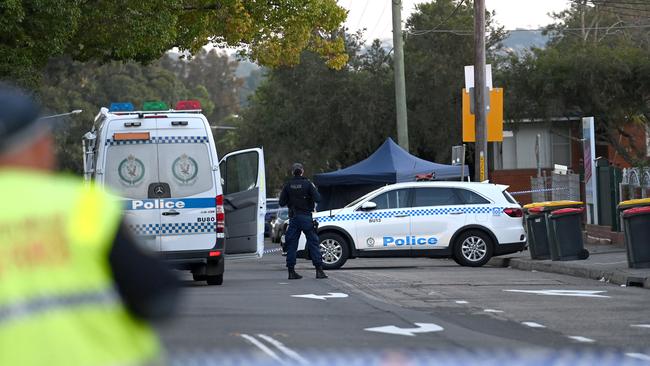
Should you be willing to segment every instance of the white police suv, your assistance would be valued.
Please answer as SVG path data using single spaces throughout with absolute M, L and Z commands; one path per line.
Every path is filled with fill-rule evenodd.
M 173 110 L 161 102 L 145 102 L 141 110 L 134 110 L 132 103 L 113 103 L 109 109 L 103 107 L 95 120 L 92 130 L 84 136 L 84 169 L 86 179 L 93 179 L 101 186 L 106 186 L 122 200 L 125 217 L 130 227 L 146 248 L 157 253 L 176 268 L 191 271 L 195 280 L 204 280 L 213 285 L 222 285 L 224 269 L 224 254 L 230 258 L 243 257 L 261 257 L 263 253 L 263 242 L 265 207 L 264 157 L 262 149 L 251 149 L 234 152 L 218 158 L 211 127 L 203 114 L 199 101 L 180 101 Z
M 374 191 L 360 198 L 341 209 L 316 213 L 314 217 L 319 223 L 318 235 L 325 268 L 330 269 L 340 268 L 349 258 L 366 257 L 451 257 L 462 266 L 482 266 L 493 256 L 521 251 L 525 248 L 526 236 L 523 226 L 523 213 L 521 207 L 506 190 L 508 186 L 484 183 L 454 182 L 414 182 L 389 185 Z M 305 239 L 303 234 L 299 244 L 299 256 L 307 259 L 309 254 L 305 250 Z

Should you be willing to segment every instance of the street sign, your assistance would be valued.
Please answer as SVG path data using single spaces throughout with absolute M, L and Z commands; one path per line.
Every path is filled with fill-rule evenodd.
M 489 142 L 499 142 L 503 141 L 503 88 L 493 88 L 490 92 L 490 108 L 487 115 L 487 127 L 488 131 L 487 136 Z M 476 142 L 475 114 L 471 113 L 470 104 L 470 94 L 466 89 L 462 89 L 462 108 L 463 142 Z
M 471 88 L 474 88 L 474 65 L 469 65 L 464 67 L 465 79 L 465 89 L 468 90 Z M 485 79 L 486 81 L 486 85 L 491 91 L 493 87 L 492 80 L 492 73 L 491 64 L 486 64 L 486 75 Z
M 585 198 L 587 209 L 587 223 L 598 225 L 598 213 L 597 190 L 597 182 L 594 176 L 595 166 L 594 168 L 595 158 L 595 134 L 594 117 L 586 117 L 582 119 L 583 141 L 583 158 L 584 170 L 585 192 Z

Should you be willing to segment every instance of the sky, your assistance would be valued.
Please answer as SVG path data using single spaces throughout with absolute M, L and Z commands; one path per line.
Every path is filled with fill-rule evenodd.
M 524 28 L 538 28 L 552 22 L 547 13 L 561 11 L 569 6 L 569 0 L 486 0 L 486 8 L 490 11 L 496 11 L 496 21 L 507 29 Z M 352 31 L 366 27 L 365 37 L 367 41 L 377 38 L 384 40 L 392 40 L 391 13 L 391 0 L 338 0 L 338 4 L 349 10 L 346 26 Z M 429 2 L 420 0 L 403 0 L 402 18 L 403 23 L 413 11 L 416 4 Z

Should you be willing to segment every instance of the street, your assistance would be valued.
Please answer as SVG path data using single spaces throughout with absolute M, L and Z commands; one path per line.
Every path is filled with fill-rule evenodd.
M 457 266 L 453 261 L 422 258 L 404 259 L 355 259 L 339 271 L 328 271 L 328 280 L 316 280 L 310 262 L 300 261 L 296 270 L 306 278 L 296 281 L 287 281 L 283 258 L 275 245 L 267 242 L 267 254 L 259 261 L 227 261 L 224 286 L 209 286 L 191 281 L 191 277 L 184 274 L 182 302 L 176 318 L 158 328 L 172 362 L 186 364 L 200 361 L 221 364 L 226 356 L 245 363 L 291 364 L 334 363 L 334 359 L 349 360 L 392 350 L 398 351 L 396 364 L 402 364 L 405 356 L 411 361 L 420 352 L 453 353 L 448 360 L 484 361 L 491 358 L 506 360 L 548 363 L 548 357 L 573 364 L 610 364 L 650 362 L 650 321 L 648 309 L 650 294 L 646 289 L 627 288 L 596 281 L 554 274 L 493 267 L 471 268 Z

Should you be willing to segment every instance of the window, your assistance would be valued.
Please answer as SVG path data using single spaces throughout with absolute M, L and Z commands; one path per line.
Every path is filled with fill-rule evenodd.
M 268 202 L 267 200 L 267 209 L 272 210 L 276 210 L 280 208 L 279 203 L 277 202 Z
M 400 189 L 383 193 L 369 201 L 374 202 L 377 206 L 376 210 L 392 209 L 408 207 L 408 197 L 409 189 Z
M 504 196 L 508 202 L 513 204 L 517 204 L 517 202 L 508 192 L 504 190 L 503 192 L 502 192 Z
M 222 163 L 220 167 L 222 178 L 225 182 L 224 189 L 225 194 L 229 194 L 251 190 L 256 187 L 258 178 L 258 161 L 259 157 L 257 151 L 249 151 L 251 152 L 242 153 L 228 157 L 228 159 Z
M 132 145 L 121 145 L 111 146 L 107 149 L 105 171 L 105 183 L 109 187 L 117 194 L 123 197 L 133 199 L 146 199 L 148 196 L 148 188 L 151 183 L 158 182 L 158 162 L 155 144 L 134 144 Z
M 552 132 L 552 164 L 556 164 L 563 165 L 570 167 L 571 165 L 571 151 L 570 130 L 566 129 L 559 129 L 559 132 Z
M 488 204 L 491 202 L 486 199 L 478 194 L 469 190 L 463 189 L 456 189 L 456 193 L 460 196 L 460 198 L 464 204 Z
M 160 181 L 170 184 L 171 197 L 185 197 L 194 195 L 211 190 L 214 186 L 213 182 L 212 165 L 208 148 L 206 144 L 198 143 L 190 144 L 158 144 L 158 149 L 160 169 Z
M 285 207 L 284 209 L 280 209 L 278 213 L 278 217 L 283 220 L 287 220 L 289 219 L 288 215 L 288 211 Z
M 449 188 L 417 188 L 415 191 L 414 202 L 413 206 L 416 207 L 436 206 L 455 205 L 462 204 L 462 202 L 457 194 L 456 195 L 455 189 Z

